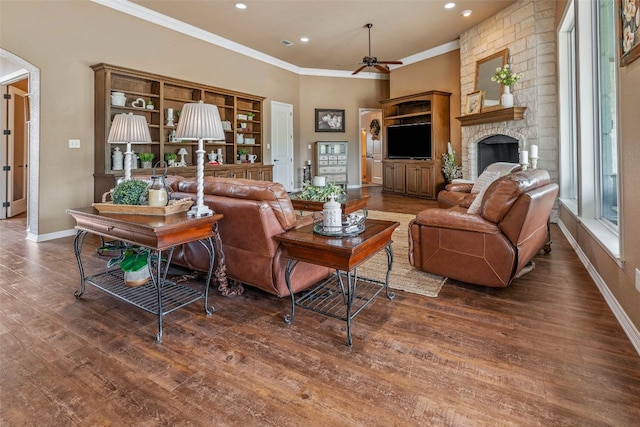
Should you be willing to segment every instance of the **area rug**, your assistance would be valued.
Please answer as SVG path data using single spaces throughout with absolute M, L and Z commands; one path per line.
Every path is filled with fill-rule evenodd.
M 392 235 L 393 265 L 389 280 L 390 288 L 401 290 L 430 297 L 437 297 L 447 278 L 424 272 L 410 265 L 408 257 L 408 223 L 415 215 L 369 210 L 367 218 L 396 221 L 400 222 L 400 226 L 396 228 Z M 387 256 L 384 250 L 357 268 L 360 276 L 384 281 L 387 267 Z

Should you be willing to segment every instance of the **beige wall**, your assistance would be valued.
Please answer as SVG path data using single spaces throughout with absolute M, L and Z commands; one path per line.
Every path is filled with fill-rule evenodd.
M 358 108 L 380 108 L 380 100 L 388 98 L 388 81 L 341 78 L 332 78 L 301 76 L 299 111 L 300 134 L 297 143 L 299 156 L 297 160 L 296 169 L 309 159 L 313 159 L 312 151 L 308 149 L 308 144 L 312 144 L 312 149 L 315 141 L 348 141 L 349 173 L 348 179 L 349 185 L 360 184 L 360 168 L 359 145 L 360 137 Z M 314 112 L 316 108 L 339 109 L 345 109 L 345 133 L 323 132 L 315 133 L 315 123 Z
M 396 69 L 391 73 L 390 86 L 390 98 L 398 97 L 433 90 L 437 90 L 451 93 L 450 102 L 450 110 L 451 142 L 455 152 L 461 154 L 461 130 L 460 123 L 456 118 L 461 113 L 460 98 L 460 50 L 456 50 L 413 64 Z M 458 154 L 456 162 L 460 163 L 460 158 Z

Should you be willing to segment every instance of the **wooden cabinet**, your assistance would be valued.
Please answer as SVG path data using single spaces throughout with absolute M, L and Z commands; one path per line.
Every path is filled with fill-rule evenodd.
M 262 181 L 272 181 L 272 166 L 247 166 L 245 178 L 250 179 Z
M 405 193 L 406 189 L 405 183 L 406 181 L 406 166 L 405 162 L 397 162 L 383 161 L 383 168 L 384 172 L 383 177 L 383 190 L 388 192 Z
M 444 188 L 445 178 L 441 171 L 442 165 L 442 154 L 447 151 L 447 144 L 450 140 L 450 93 L 437 91 L 430 91 L 381 101 L 383 113 L 384 159 L 383 190 L 423 198 L 435 199 L 439 191 Z M 388 154 L 390 141 L 386 138 L 388 126 L 422 124 L 430 123 L 431 143 L 427 159 L 419 160 L 395 158 L 389 159 Z M 428 144 L 428 141 L 415 141 L 416 144 Z
M 175 140 L 175 132 L 183 105 L 200 100 L 217 106 L 225 129 L 225 141 L 205 142 L 205 150 L 209 152 L 221 150 L 225 164 L 221 166 L 209 166 L 205 157 L 205 175 L 245 177 L 269 176 L 270 166 L 262 164 L 264 158 L 263 141 L 263 97 L 238 92 L 106 64 L 93 65 L 95 89 L 95 113 L 94 201 L 100 201 L 103 194 L 114 186 L 117 178 L 123 175 L 123 171 L 112 169 L 112 153 L 116 146 L 124 153 L 126 144 L 108 144 L 107 139 L 113 118 L 116 114 L 129 112 L 146 116 L 152 140 L 150 144 L 135 144 L 132 148 L 136 153 L 149 152 L 154 154 L 153 164 L 163 160 L 166 153 L 176 153 L 182 148 L 186 149 L 185 166 L 169 168 L 169 173 L 184 176 L 195 176 L 197 141 L 182 142 Z M 255 164 L 236 164 L 236 154 L 241 147 L 257 156 Z M 113 92 L 124 93 L 125 105 L 113 105 L 111 96 Z M 150 174 L 152 170 L 137 168 L 132 173 Z M 248 169 L 260 168 L 261 173 L 249 173 Z M 147 108 L 149 101 L 153 106 Z
M 314 155 L 316 175 L 325 177 L 327 183 L 332 183 L 342 185 L 346 187 L 348 183 L 348 142 L 322 141 L 317 141 Z
M 408 164 L 406 166 L 406 194 L 408 195 L 433 199 L 438 195 L 434 193 L 435 184 L 434 186 L 435 176 L 435 165 L 431 164 L 427 165 L 421 164 L 422 163 Z

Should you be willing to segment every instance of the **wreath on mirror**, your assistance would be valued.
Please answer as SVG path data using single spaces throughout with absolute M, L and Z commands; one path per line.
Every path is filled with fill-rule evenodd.
M 373 140 L 378 140 L 381 127 L 379 120 L 374 118 L 371 122 L 370 125 L 370 132 Z

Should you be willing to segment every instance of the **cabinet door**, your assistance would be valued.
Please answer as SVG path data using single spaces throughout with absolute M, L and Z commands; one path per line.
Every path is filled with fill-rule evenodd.
M 384 179 L 383 190 L 395 192 L 404 194 L 406 190 L 405 178 L 405 165 L 400 163 L 385 163 L 384 170 Z
M 432 199 L 435 199 L 436 196 L 435 191 L 435 166 L 423 166 L 419 168 L 418 195 L 419 196 Z
M 420 194 L 421 172 L 421 168 L 416 165 L 407 165 L 406 170 L 406 194 L 411 195 L 417 196 Z
M 236 174 L 234 169 L 231 168 L 217 169 L 218 168 L 214 169 L 213 176 L 217 177 L 228 178 L 236 178 Z M 245 176 L 240 176 L 243 177 Z

